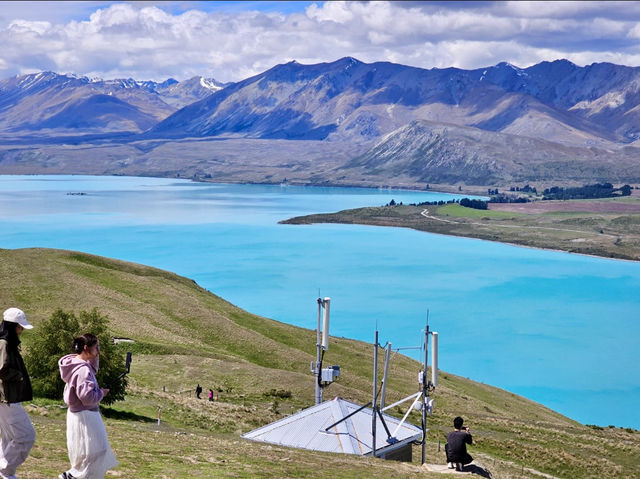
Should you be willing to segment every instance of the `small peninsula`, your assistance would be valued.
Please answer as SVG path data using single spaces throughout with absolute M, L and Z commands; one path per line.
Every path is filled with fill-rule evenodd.
M 339 223 L 400 227 L 410 228 L 432 233 L 481 239 L 537 248 L 557 250 L 603 257 L 636 261 L 640 260 L 640 196 L 591 200 L 539 201 L 525 203 L 490 203 L 488 210 L 473 209 L 453 203 L 438 205 L 413 205 L 393 204 L 377 207 L 368 207 L 323 214 L 316 214 L 292 218 L 280 222 L 286 224 Z

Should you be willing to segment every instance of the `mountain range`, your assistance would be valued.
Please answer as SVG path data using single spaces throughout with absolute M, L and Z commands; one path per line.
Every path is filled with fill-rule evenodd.
M 174 137 L 232 135 L 261 138 L 349 140 L 378 138 L 415 120 L 455 124 L 485 130 L 543 139 L 576 146 L 607 145 L 611 143 L 630 143 L 640 138 L 640 69 L 607 64 L 579 67 L 565 60 L 542 63 L 523 70 L 506 63 L 479 70 L 443 69 L 424 69 L 383 62 L 366 64 L 352 58 L 344 58 L 332 63 L 306 66 L 293 62 L 277 66 L 259 75 L 231 85 L 216 94 L 183 108 L 151 129 L 153 135 Z
M 53 72 L 39 72 L 10 78 L 0 81 L 0 132 L 13 135 L 26 135 L 45 132 L 51 135 L 120 132 L 142 133 L 182 107 L 199 100 L 225 87 L 214 80 L 196 77 L 180 82 L 171 78 L 161 83 L 128 79 L 106 80 L 58 74 Z
M 307 142 L 309 148 L 335 152 L 343 144 L 352 157 L 339 163 L 327 157 L 319 177 L 315 162 L 323 160 L 316 152 L 313 161 L 290 166 L 299 173 L 298 180 L 315 183 L 398 184 L 417 186 L 423 183 L 460 183 L 480 185 L 527 181 L 640 181 L 640 68 L 601 63 L 580 67 L 566 60 L 543 62 L 524 69 L 505 63 L 481 69 L 424 69 L 385 62 L 367 64 L 350 57 L 309 66 L 289 61 L 243 81 L 225 84 L 199 77 L 181 82 L 170 79 L 161 83 L 126 80 L 103 80 L 44 72 L 0 80 L 0 138 L 47 138 L 47 144 L 68 142 L 68 136 L 76 136 L 79 142 L 92 143 L 99 134 L 102 150 L 105 144 L 116 150 L 124 143 L 137 146 L 137 159 L 147 161 L 152 150 L 167 143 L 210 142 L 212 149 L 226 140 L 225 152 L 235 139 L 243 150 L 251 140 L 260 140 L 260 155 L 268 162 L 288 148 L 300 149 L 299 141 Z M 199 157 L 198 169 L 213 178 L 221 171 L 221 162 L 241 172 L 241 166 L 218 156 L 212 161 Z M 186 158 L 182 175 L 194 169 Z M 264 182 L 282 181 L 276 177 L 265 174 Z M 226 179 L 244 181 L 239 173 Z M 170 171 L 180 175 L 179 166 Z

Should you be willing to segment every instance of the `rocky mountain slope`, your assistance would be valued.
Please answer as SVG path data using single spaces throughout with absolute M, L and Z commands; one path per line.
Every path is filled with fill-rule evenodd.
M 567 61 L 544 62 L 523 70 L 505 63 L 488 68 L 468 71 L 454 68 L 429 70 L 384 62 L 366 64 L 352 58 L 344 58 L 333 63 L 302 65 L 296 62 L 279 65 L 259 75 L 231 85 L 227 88 L 174 114 L 153 128 L 152 135 L 173 137 L 231 135 L 259 138 L 341 140 L 376 139 L 414 120 L 443 122 L 552 141 L 571 146 L 609 146 L 613 143 L 629 143 L 639 138 L 640 69 L 607 64 L 579 67 Z
M 622 149 L 613 154 L 601 149 L 570 146 L 541 139 L 507 133 L 489 132 L 476 128 L 416 120 L 392 132 L 365 153 L 353 159 L 337 169 L 343 174 L 351 176 L 357 174 L 371 182 L 382 182 L 385 177 L 408 177 L 418 182 L 451 184 L 462 183 L 477 185 L 514 184 L 548 181 L 552 178 L 561 178 L 565 182 L 582 182 L 610 178 L 613 171 L 617 171 L 628 182 L 640 182 L 639 154 L 636 148 Z
M 148 81 L 144 82 L 131 79 L 105 80 L 46 72 L 41 72 L 11 78 L 0 81 L 0 133 L 24 135 L 45 132 L 53 136 L 57 134 L 83 134 L 101 132 L 132 132 L 137 133 L 147 130 L 183 106 L 203 98 L 224 87 L 214 80 L 197 77 L 181 82 L 171 79 L 161 83 Z

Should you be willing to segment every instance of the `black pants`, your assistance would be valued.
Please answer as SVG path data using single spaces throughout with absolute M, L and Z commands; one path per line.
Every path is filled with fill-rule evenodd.
M 461 463 L 464 465 L 471 463 L 473 459 L 466 451 L 462 451 L 462 453 L 453 454 L 449 449 L 449 445 L 447 442 L 445 445 L 445 451 L 447 459 L 447 462 L 457 463 Z

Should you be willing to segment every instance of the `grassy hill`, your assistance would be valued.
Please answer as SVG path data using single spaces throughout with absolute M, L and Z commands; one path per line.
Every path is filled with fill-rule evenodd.
M 22 307 L 35 328 L 23 334 L 24 347 L 29 348 L 29 337 L 38 334 L 38 323 L 58 308 L 77 312 L 94 308 L 109 316 L 114 333 L 137 341 L 126 348 L 134 352 L 128 398 L 104 410 L 108 432 L 120 466 L 112 474 L 128 478 L 244 477 L 414 477 L 443 477 L 420 467 L 420 446 L 414 446 L 414 463 L 400 464 L 374 459 L 304 451 L 245 441 L 238 435 L 313 404 L 314 390 L 308 363 L 315 359 L 315 331 L 298 328 L 245 312 L 185 278 L 158 269 L 70 251 L 38 249 L 0 250 L 0 305 Z M 445 463 L 443 447 L 453 416 L 462 415 L 475 433 L 471 454 L 497 477 L 640 477 L 640 432 L 629 429 L 584 427 L 538 404 L 508 392 L 443 372 L 435 396 L 435 413 L 429 417 L 427 460 L 431 463 Z M 67 467 L 64 413 L 61 402 L 39 399 L 27 405 L 38 435 L 32 454 L 19 471 L 21 479 L 53 478 Z M 342 366 L 342 377 L 325 391 L 325 400 L 338 396 L 364 404 L 370 400 L 372 373 L 372 345 L 343 338 L 334 338 L 324 360 Z M 418 362 L 397 354 L 391 364 L 387 398 L 388 404 L 417 391 Z M 216 391 L 217 399 L 214 403 L 193 397 L 196 383 Z M 419 425 L 419 416 L 412 411 L 410 421 Z M 162 424 L 157 424 L 158 407 L 162 412 Z M 312 297 L 309 314 L 315 317 Z

